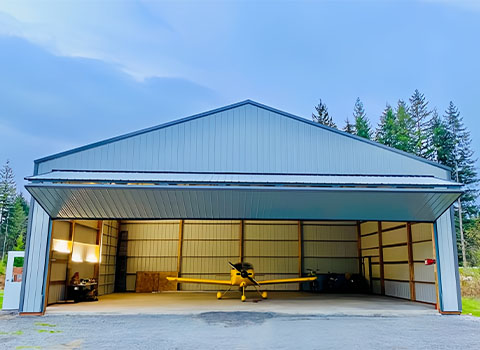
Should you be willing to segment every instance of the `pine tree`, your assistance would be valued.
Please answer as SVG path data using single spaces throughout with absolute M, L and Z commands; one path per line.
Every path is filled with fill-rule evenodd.
M 414 153 L 415 144 L 413 132 L 415 126 L 414 122 L 409 113 L 409 109 L 403 100 L 399 100 L 397 105 L 396 112 L 396 118 L 397 124 L 395 136 L 395 143 L 394 147 L 403 151 L 411 153 Z
M 426 134 L 429 135 L 426 141 L 426 152 L 424 155 L 427 159 L 446 165 L 448 156 L 452 150 L 452 146 L 448 134 L 447 126 L 445 122 L 438 114 L 437 110 L 435 108 L 432 112 L 432 117 L 429 122 L 426 128 Z
M 388 103 L 380 119 L 379 125 L 376 132 L 375 140 L 378 142 L 391 147 L 396 147 L 396 133 L 397 125 L 396 116 L 391 107 Z
M 7 251 L 12 249 L 17 250 L 24 250 L 26 232 L 27 230 L 28 210 L 28 206 L 23 196 L 20 194 L 16 197 L 14 205 L 11 210 L 10 218 L 10 222 L 8 231 L 7 246 Z
M 474 216 L 478 215 L 478 208 L 476 204 L 476 199 L 478 195 L 478 191 L 475 187 L 478 181 L 475 166 L 475 159 L 473 159 L 473 152 L 470 146 L 471 142 L 470 134 L 466 129 L 463 123 L 463 120 L 456 106 L 451 101 L 444 115 L 444 121 L 447 132 L 443 141 L 444 155 L 442 160 L 444 165 L 449 166 L 452 170 L 452 179 L 463 184 L 465 192 L 459 199 L 456 206 L 455 219 L 457 228 L 457 237 L 460 241 L 463 266 L 467 266 L 467 255 L 464 236 L 464 227 Z
M 363 104 L 358 97 L 355 103 L 353 115 L 355 124 L 355 134 L 361 137 L 368 139 L 372 139 L 372 132 L 371 128 L 370 123 L 366 115 Z
M 7 241 L 9 220 L 9 216 L 15 200 L 16 192 L 16 188 L 13 171 L 10 166 L 8 159 L 6 163 L 0 171 L 0 242 L 2 242 L 2 252 L 1 259 L 3 259 L 5 255 L 5 251 Z
M 314 107 L 317 113 L 317 114 L 313 113 L 312 115 L 312 119 L 313 121 L 333 128 L 337 128 L 336 124 L 333 121 L 332 117 L 328 115 L 328 110 L 326 104 L 323 103 L 321 99 L 320 99 L 318 105 Z
M 355 127 L 354 125 L 350 123 L 349 119 L 347 118 L 345 121 L 345 125 L 343 129 L 343 131 L 344 131 L 350 134 L 355 134 Z
M 417 155 L 422 157 L 426 157 L 428 152 L 428 147 L 427 143 L 428 135 L 427 133 L 429 120 L 428 119 L 432 112 L 428 110 L 428 101 L 426 101 L 425 96 L 416 89 L 413 94 L 409 99 L 410 103 L 410 114 L 414 124 L 415 124 L 415 130 L 413 133 L 413 137 L 414 147 L 413 152 Z

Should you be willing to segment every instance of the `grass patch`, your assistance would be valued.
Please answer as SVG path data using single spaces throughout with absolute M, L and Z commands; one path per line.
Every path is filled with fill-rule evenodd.
M 480 317 L 480 299 L 463 297 L 462 300 L 462 314 L 472 315 L 473 316 Z
M 14 349 L 41 349 L 41 347 L 39 346 L 18 346 Z
M 0 310 L 3 304 L 3 300 L 4 290 L 0 290 Z
M 40 329 L 36 331 L 39 333 L 49 333 L 51 334 L 56 333 L 60 333 L 63 331 L 57 330 L 52 330 L 44 329 Z
M 56 327 L 56 325 L 54 324 L 50 324 L 46 323 L 36 322 L 35 324 L 36 326 L 47 327 Z
M 21 330 L 17 330 L 19 331 L 9 332 L 0 332 L 0 335 L 22 335 L 23 333 L 23 331 Z

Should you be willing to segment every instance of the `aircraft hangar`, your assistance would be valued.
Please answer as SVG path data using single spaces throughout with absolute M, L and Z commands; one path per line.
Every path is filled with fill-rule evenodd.
M 456 243 L 452 205 L 462 192 L 462 185 L 451 180 L 450 169 L 438 164 L 248 100 L 239 103 L 49 156 L 35 161 L 34 174 L 28 177 L 26 187 L 32 198 L 19 311 L 23 314 L 43 314 L 48 306 L 67 302 L 78 290 L 71 284 L 81 282 L 82 289 L 92 289 L 101 298 L 116 293 L 223 290 L 217 285 L 167 282 L 166 276 L 199 279 L 229 280 L 229 262 L 249 262 L 255 267 L 255 279 L 262 280 L 297 278 L 314 270 L 318 278 L 316 285 L 309 283 L 272 284 L 261 288 L 266 290 L 340 293 L 345 290 L 334 285 L 355 276 L 363 287 L 361 293 L 389 296 L 432 305 L 442 313 L 458 313 L 461 309 Z

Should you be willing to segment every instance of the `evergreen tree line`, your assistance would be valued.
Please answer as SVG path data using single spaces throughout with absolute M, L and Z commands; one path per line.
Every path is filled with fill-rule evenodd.
M 1 261 L 4 262 L 8 251 L 13 250 L 24 250 L 27 226 L 29 207 L 25 199 L 21 193 L 17 193 L 16 183 L 15 183 L 13 170 L 10 165 L 8 160 L 0 170 L 0 251 Z
M 395 107 L 387 104 L 375 129 L 371 125 L 362 102 L 358 97 L 354 105 L 352 120 L 347 117 L 342 131 L 362 137 L 418 156 L 447 166 L 452 169 L 452 180 L 463 183 L 465 192 L 455 206 L 455 214 L 459 253 L 460 259 L 464 266 L 469 262 L 476 265 L 480 264 L 480 223 L 479 208 L 477 204 L 478 191 L 476 186 L 478 181 L 474 155 L 471 145 L 471 138 L 458 109 L 451 100 L 445 111 L 441 115 L 436 108 L 430 108 L 429 103 L 423 94 L 416 89 L 407 102 L 399 99 Z M 326 104 L 320 99 L 312 116 L 313 121 L 334 128 L 338 128 L 329 114 Z M 465 254 L 462 250 L 463 243 L 465 247 Z M 464 234 L 464 241 L 460 238 Z M 458 220 L 461 215 L 462 221 Z

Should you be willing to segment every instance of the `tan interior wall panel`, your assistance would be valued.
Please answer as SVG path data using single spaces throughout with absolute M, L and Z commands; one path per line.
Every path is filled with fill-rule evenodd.
M 304 242 L 304 257 L 332 257 L 336 258 L 341 257 L 357 257 L 358 253 L 358 246 L 357 242 L 346 242 Z
M 86 227 L 82 225 L 75 225 L 75 234 L 74 241 L 77 242 L 91 244 L 96 244 L 97 232 L 97 228 Z M 94 219 L 95 223 L 97 223 L 96 219 L 95 221 Z
M 52 238 L 57 239 L 65 240 L 69 240 L 70 229 L 70 225 L 71 225 L 69 221 L 63 221 L 55 220 L 54 229 L 52 234 Z
M 364 235 L 369 234 L 374 232 L 378 232 L 378 222 L 376 221 L 368 221 L 370 222 L 365 222 L 361 223 L 360 228 L 361 226 L 361 234 Z
M 237 263 L 239 259 L 240 241 L 240 220 L 225 221 L 185 220 L 183 230 L 183 238 L 181 276 L 188 278 L 199 278 L 228 280 L 230 277 L 230 267 L 227 262 Z M 185 284 L 180 284 L 180 289 L 193 291 L 198 290 L 222 290 L 225 288 L 219 286 L 203 284 Z
M 263 280 L 277 278 L 272 276 L 283 276 L 279 278 L 288 278 L 297 277 L 299 268 L 298 251 L 298 223 L 294 221 L 276 222 L 264 222 L 246 221 L 244 227 L 244 261 L 254 265 L 255 273 L 259 280 Z M 262 289 L 271 290 L 298 290 L 298 283 L 293 284 L 273 285 L 267 285 Z
M 197 240 L 193 241 L 185 240 L 183 243 L 183 257 L 214 257 L 219 253 L 223 256 L 237 256 L 238 260 L 239 246 L 239 242 L 235 240 L 233 244 L 232 241 L 212 240 L 205 241 Z
M 426 259 L 432 259 L 434 258 L 433 247 L 433 243 L 430 241 L 426 242 L 424 242 L 416 243 L 412 244 L 413 256 L 414 261 L 422 261 Z
M 384 246 L 387 245 L 407 243 L 407 231 L 406 227 L 402 228 L 389 231 L 383 232 L 382 235 L 382 243 Z M 383 222 L 382 224 L 382 229 L 383 227 Z
M 244 244 L 245 256 L 252 257 L 266 257 L 264 258 L 273 257 L 298 257 L 298 240 L 294 241 L 245 241 Z
M 135 291 L 136 271 L 176 271 L 177 267 L 178 246 L 179 234 L 179 221 L 166 220 L 164 221 L 160 220 L 158 221 L 149 221 L 145 222 L 139 221 L 132 221 L 122 222 L 120 229 L 122 231 L 128 231 L 127 260 L 127 270 L 126 283 L 127 291 Z
M 344 224 L 337 226 L 331 226 L 334 224 L 316 224 L 308 222 L 303 224 L 303 240 L 316 240 L 347 241 L 357 241 L 357 236 L 356 227 L 350 223 L 349 225 Z
M 405 223 L 403 222 L 392 222 L 382 221 L 382 228 L 383 230 L 388 229 L 394 228 L 400 226 L 405 225 Z
M 338 273 L 340 274 L 348 272 L 351 273 L 355 273 L 359 270 L 358 262 L 358 258 L 351 258 L 337 259 L 316 257 L 314 258 L 309 258 L 305 257 L 304 260 L 304 271 L 308 271 L 309 269 L 319 271 L 323 273 Z
M 409 268 L 408 264 L 385 264 L 384 267 L 384 278 L 387 279 L 400 280 L 409 281 Z
M 383 258 L 384 262 L 395 262 L 404 261 L 408 266 L 408 250 L 406 244 L 405 246 L 385 247 L 383 249 Z
M 378 248 L 372 248 L 370 249 L 362 249 L 362 256 L 365 257 L 372 257 L 372 261 L 373 263 L 373 259 L 377 259 L 377 263 L 378 262 L 379 250 Z
M 414 242 L 427 240 L 431 240 L 432 238 L 432 225 L 434 224 L 428 223 L 420 223 L 416 224 L 412 224 L 411 226 L 412 234 L 412 241 Z
M 245 241 L 252 240 L 269 240 L 273 241 L 288 240 L 298 240 L 298 228 L 296 222 L 290 222 L 287 224 L 266 224 L 268 223 L 260 224 L 255 223 L 249 222 L 251 223 L 245 223 L 244 239 Z
M 361 241 L 361 245 L 362 249 L 377 248 L 378 248 L 378 234 L 371 234 L 373 235 L 363 236 L 362 234 Z
M 380 278 L 380 268 L 379 264 L 372 264 L 372 278 Z

